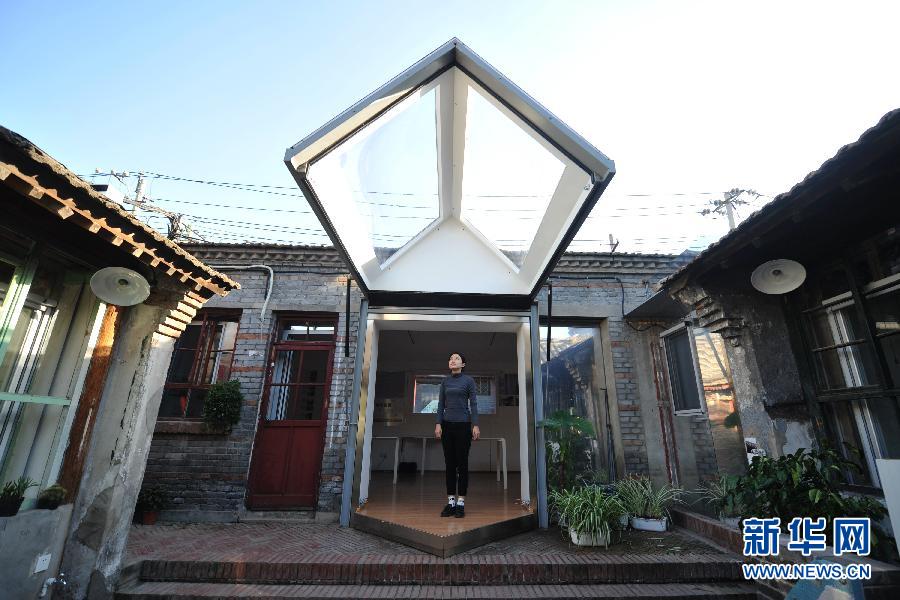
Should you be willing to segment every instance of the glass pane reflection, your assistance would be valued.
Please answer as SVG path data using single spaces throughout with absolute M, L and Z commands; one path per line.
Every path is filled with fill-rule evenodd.
M 389 111 L 314 164 L 309 170 L 309 178 L 321 201 L 333 220 L 340 219 L 341 236 L 364 235 L 372 241 L 378 263 L 382 264 L 400 248 L 439 217 L 438 176 L 437 172 L 436 89 L 419 96 L 414 96 Z M 354 226 L 348 218 L 348 211 L 354 211 L 359 231 L 346 231 Z
M 465 167 L 462 186 L 462 213 L 488 240 L 494 244 L 517 266 L 521 267 L 528 250 L 564 171 L 565 165 L 531 136 L 492 105 L 476 88 L 469 86 L 464 163 Z

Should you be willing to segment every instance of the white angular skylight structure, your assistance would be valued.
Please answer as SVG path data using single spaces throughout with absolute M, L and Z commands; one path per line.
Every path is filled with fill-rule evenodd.
M 412 306 L 527 307 L 614 174 L 614 163 L 570 129 L 455 38 L 286 151 L 285 162 L 330 237 L 372 303 Z

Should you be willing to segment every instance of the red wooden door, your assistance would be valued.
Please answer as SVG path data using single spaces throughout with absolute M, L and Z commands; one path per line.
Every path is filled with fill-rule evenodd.
M 255 446 L 253 452 L 249 481 L 248 506 L 252 509 L 295 509 L 315 507 L 321 467 L 334 349 L 334 343 L 307 343 L 287 341 L 274 344 L 267 374 Z

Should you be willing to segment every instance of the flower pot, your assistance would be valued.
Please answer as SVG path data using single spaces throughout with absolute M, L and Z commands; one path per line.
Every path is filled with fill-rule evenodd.
M 23 497 L 13 498 L 5 497 L 0 499 L 0 517 L 8 517 L 16 515 L 24 499 L 24 495 Z
M 586 533 L 577 533 L 573 530 L 569 530 L 570 536 L 573 543 L 579 546 L 608 546 L 608 537 L 598 533 L 598 534 L 593 535 Z
M 719 519 L 727 527 L 731 529 L 741 529 L 741 517 L 724 517 L 720 516 Z
M 142 511 L 141 516 L 141 523 L 144 525 L 154 525 L 157 521 L 159 515 L 158 511 Z
M 664 532 L 667 528 L 667 518 L 663 518 L 657 519 L 653 518 L 633 517 L 631 519 L 631 526 L 636 530 L 658 532 Z

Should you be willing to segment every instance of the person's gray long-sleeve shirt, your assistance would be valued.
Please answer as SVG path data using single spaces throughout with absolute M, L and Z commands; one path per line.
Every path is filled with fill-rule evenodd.
M 437 423 L 450 422 L 470 422 L 476 426 L 478 422 L 478 417 L 476 387 L 473 377 L 460 373 L 446 377 L 441 387 L 437 412 Z

